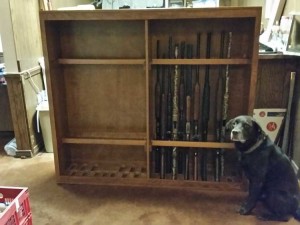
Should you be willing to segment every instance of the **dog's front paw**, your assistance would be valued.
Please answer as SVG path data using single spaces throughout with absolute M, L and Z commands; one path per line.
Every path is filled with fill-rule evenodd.
M 242 206 L 242 208 L 241 206 L 238 212 L 240 215 L 248 215 L 250 212 L 248 209 Z
M 242 204 L 239 210 L 238 211 L 239 214 L 242 215 L 249 215 L 254 206 L 251 205 L 253 204 L 250 204 L 246 202 L 247 203 Z

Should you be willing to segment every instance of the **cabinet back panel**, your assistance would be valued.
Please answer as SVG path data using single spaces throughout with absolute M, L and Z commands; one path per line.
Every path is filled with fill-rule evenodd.
M 100 145 L 74 145 L 70 144 L 65 146 L 68 157 L 70 161 L 77 162 L 94 162 L 107 161 L 130 162 L 146 162 L 146 155 L 143 146 L 122 146 Z
M 145 34 L 144 21 L 107 21 L 103 22 L 99 21 L 71 21 L 60 24 L 61 38 L 61 58 L 101 58 L 105 59 L 116 58 L 145 58 Z
M 143 66 L 128 65 L 124 66 L 108 65 L 70 65 L 64 67 L 64 75 L 65 85 L 68 128 L 69 135 L 83 137 L 99 137 L 101 133 L 119 133 L 119 137 L 114 136 L 114 138 L 127 138 L 124 133 L 146 132 L 146 122 L 145 79 Z

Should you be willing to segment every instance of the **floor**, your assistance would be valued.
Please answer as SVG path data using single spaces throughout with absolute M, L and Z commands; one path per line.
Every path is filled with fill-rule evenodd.
M 55 173 L 53 157 L 53 153 L 40 153 L 33 158 L 27 159 L 18 159 L 6 155 L 3 149 L 3 144 L 7 141 L 8 137 L 0 139 L 0 181 L 2 186 L 21 186 L 29 188 L 31 209 L 33 217 L 33 225 L 127 225 L 192 225 L 196 224 L 203 225 L 278 225 L 282 224 L 289 225 L 300 224 L 293 217 L 288 223 L 280 222 L 265 222 L 257 220 L 254 215 L 242 216 L 235 212 L 239 204 L 245 196 L 245 193 L 231 193 L 207 192 L 157 188 L 134 188 L 93 186 L 77 185 L 58 185 L 55 181 Z M 260 210 L 256 209 L 254 214 Z

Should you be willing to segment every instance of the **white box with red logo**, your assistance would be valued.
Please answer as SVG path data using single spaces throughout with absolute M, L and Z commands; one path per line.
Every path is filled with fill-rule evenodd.
M 283 120 L 286 113 L 286 109 L 279 109 L 267 108 L 265 109 L 254 109 L 253 115 L 254 119 L 258 122 L 267 135 L 269 136 L 272 141 L 276 141 L 275 140 L 282 125 Z

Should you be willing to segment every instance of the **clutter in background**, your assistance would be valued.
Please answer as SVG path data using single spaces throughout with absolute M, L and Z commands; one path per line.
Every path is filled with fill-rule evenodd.
M 11 156 L 15 156 L 17 151 L 17 145 L 16 140 L 14 137 L 12 140 L 7 143 L 4 147 L 4 149 L 7 154 L 7 155 Z
M 0 63 L 0 84 L 6 84 L 6 81 L 4 76 L 5 70 L 5 64 L 4 63 Z

